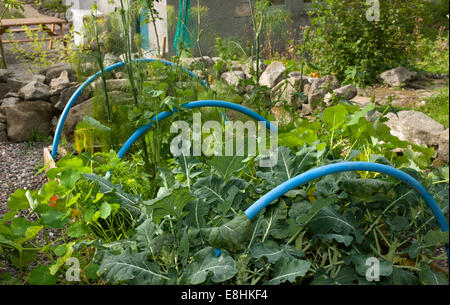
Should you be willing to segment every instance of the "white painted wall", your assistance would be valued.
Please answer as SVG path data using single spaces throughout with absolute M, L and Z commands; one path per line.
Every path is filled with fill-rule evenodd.
M 156 3 L 155 6 L 159 13 L 161 20 L 157 20 L 156 25 L 160 46 L 162 51 L 164 38 L 165 36 L 166 40 L 166 45 L 165 52 L 168 53 L 169 49 L 168 33 L 167 12 L 167 0 L 161 0 L 161 2 Z M 154 27 L 151 22 L 149 25 L 149 34 L 150 46 L 152 50 L 157 50 L 157 41 L 155 32 Z
M 67 16 L 66 16 L 68 20 L 73 22 L 75 32 L 81 33 L 83 29 L 83 17 L 91 14 L 91 9 L 94 4 L 97 3 L 99 14 L 107 14 L 114 11 L 116 7 L 120 7 L 120 0 L 114 0 L 114 4 L 109 4 L 107 0 L 63 0 L 63 4 L 67 5 L 71 7 L 68 11 Z M 161 2 L 154 4 L 159 13 L 161 20 L 157 20 L 156 25 L 160 46 L 163 47 L 164 36 L 167 40 L 168 38 L 167 9 L 167 0 L 162 0 Z M 151 22 L 149 25 L 149 39 L 151 48 L 150 53 L 156 54 L 157 46 L 156 37 L 154 27 Z M 84 38 L 77 34 L 75 34 L 75 44 L 80 45 Z M 169 49 L 169 43 L 166 39 L 166 53 Z

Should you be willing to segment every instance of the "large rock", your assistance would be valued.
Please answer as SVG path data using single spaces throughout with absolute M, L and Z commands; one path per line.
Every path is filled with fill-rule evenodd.
M 23 142 L 28 140 L 36 133 L 47 136 L 51 134 L 51 120 L 54 115 L 56 115 L 56 110 L 50 103 L 43 101 L 36 101 L 32 102 L 24 102 L 12 107 L 5 107 L 5 112 L 7 120 L 7 133 L 10 140 L 17 142 Z
M 7 136 L 7 132 L 5 131 L 0 131 L 0 142 L 6 142 L 8 141 Z
M 104 68 L 108 67 L 118 62 L 122 62 L 121 61 L 120 57 L 117 56 L 113 54 L 109 53 L 108 53 L 104 55 L 103 64 Z
M 394 87 L 402 85 L 414 80 L 418 78 L 418 73 L 416 72 L 412 72 L 403 67 L 398 67 L 384 72 L 379 75 L 379 79 L 388 85 Z
M 32 76 L 32 80 L 35 81 L 42 83 L 45 83 L 46 79 L 45 75 L 37 74 Z
M 50 96 L 50 87 L 42 83 L 36 81 L 32 81 L 25 86 L 20 89 L 19 93 L 22 98 L 26 100 L 48 100 Z
M 236 87 L 238 86 L 240 81 L 246 79 L 246 74 L 242 71 L 232 71 L 230 72 L 226 72 L 221 75 L 221 78 L 227 82 L 230 86 L 234 86 Z
M 40 74 L 42 74 L 46 76 L 46 83 L 48 84 L 50 83 L 52 79 L 57 78 L 60 76 L 63 71 L 68 71 L 70 80 L 72 81 L 76 81 L 76 75 L 70 63 L 66 63 L 62 62 L 64 63 L 59 63 L 51 66 L 40 71 Z
M 11 71 L 4 69 L 0 69 L 0 83 L 6 83 L 8 79 L 11 75 Z
M 299 92 L 303 91 L 303 89 L 308 83 L 308 78 L 303 78 L 303 87 L 301 90 L 300 86 L 301 78 L 296 76 L 282 81 L 272 89 L 271 94 L 272 99 L 276 101 L 279 100 L 286 101 L 290 105 L 296 105 L 298 109 L 301 107 L 302 101 L 299 97 Z
M 63 135 L 70 143 L 73 139 L 73 135 L 77 124 L 82 121 L 83 117 L 86 115 L 92 116 L 95 108 L 94 103 L 95 98 L 91 98 L 71 108 L 67 117 L 62 131 Z M 110 91 L 109 96 L 111 105 L 116 104 L 127 103 L 129 104 L 133 102 L 133 99 L 131 95 L 120 91 Z
M 440 135 L 439 140 L 439 142 L 438 157 L 442 160 L 448 163 L 449 163 L 449 130 L 448 128 Z
M 290 124 L 291 123 L 293 119 L 291 113 L 285 109 L 280 105 L 278 104 L 271 108 L 271 113 L 274 117 L 275 119 L 281 126 Z
M 61 111 L 65 108 L 68 102 L 73 95 L 80 86 L 78 85 L 76 86 L 70 87 L 62 90 L 59 99 L 55 105 L 55 108 Z M 81 94 L 78 97 L 74 105 L 73 106 L 77 105 L 83 102 L 89 98 L 90 94 L 87 90 L 83 90 Z
M 341 97 L 347 100 L 350 100 L 357 96 L 358 92 L 357 88 L 353 85 L 351 84 L 334 90 L 333 89 L 333 93 L 337 96 Z
M 358 92 L 357 88 L 353 85 L 352 86 L 351 84 L 346 86 L 333 90 L 333 94 L 327 93 L 324 98 L 325 104 L 329 104 L 332 98 L 332 97 L 334 93 L 334 96 L 339 97 L 346 100 L 350 100 L 357 96 Z
M 4 99 L 0 101 L 0 106 L 3 107 L 9 107 L 14 106 L 18 104 L 22 101 L 20 98 L 12 97 L 7 97 L 9 98 L 4 98 Z
M 212 59 L 208 56 L 204 56 L 202 57 L 194 57 L 196 58 L 188 57 L 184 57 L 180 58 L 180 64 L 184 67 L 188 69 L 192 70 L 204 67 L 207 68 L 212 67 L 215 63 L 213 59 Z
M 129 79 L 107 79 L 106 82 L 108 91 L 130 91 L 131 89 L 131 84 Z M 104 90 L 103 84 L 103 80 L 101 78 L 94 81 L 91 85 L 91 86 L 94 90 L 101 89 L 99 90 Z
M 399 111 L 398 116 L 393 113 L 388 113 L 385 117 L 389 119 L 386 123 L 391 129 L 391 134 L 398 137 L 401 140 L 420 145 L 425 144 L 428 146 L 439 146 L 439 138 L 445 129 L 443 125 L 437 122 L 422 112 L 412 111 Z
M 56 95 L 62 93 L 60 92 L 70 86 L 71 83 L 69 77 L 69 73 L 67 70 L 63 70 L 65 71 L 62 71 L 59 77 L 57 78 L 52 79 L 50 83 L 50 94 L 52 95 Z
M 285 66 L 280 62 L 272 62 L 261 75 L 259 81 L 260 85 L 269 87 L 271 89 L 277 85 L 283 78 L 286 70 Z
M 315 78 L 311 79 L 311 84 L 308 93 L 308 103 L 314 108 L 323 101 L 325 96 L 329 90 L 334 90 L 339 88 L 340 86 L 339 82 L 335 76 L 328 75 L 321 78 Z
M 63 135 L 68 141 L 72 141 L 75 129 L 77 124 L 82 121 L 84 116 L 88 115 L 92 116 L 93 110 L 93 98 L 92 98 L 71 108 L 69 113 L 63 126 L 63 132 L 62 130 Z

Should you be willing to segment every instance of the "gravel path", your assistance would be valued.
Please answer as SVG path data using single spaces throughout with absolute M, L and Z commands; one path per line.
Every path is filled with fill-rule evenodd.
M 45 143 L 36 143 L 32 144 L 28 143 L 16 143 L 0 142 L 0 217 L 7 212 L 7 199 L 13 192 L 20 188 L 35 190 L 39 189 L 47 180 L 45 174 L 42 173 L 37 176 L 34 175 L 43 165 L 43 148 L 49 144 Z

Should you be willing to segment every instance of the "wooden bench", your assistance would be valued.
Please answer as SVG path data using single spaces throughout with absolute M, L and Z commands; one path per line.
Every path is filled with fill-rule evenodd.
M 5 19 L 1 20 L 0 25 L 0 46 L 3 63 L 6 69 L 6 61 L 3 46 L 3 44 L 11 43 L 16 42 L 31 42 L 34 40 L 30 38 L 11 40 L 2 40 L 1 38 L 6 32 L 13 33 L 25 32 L 24 26 L 31 27 L 27 30 L 38 31 L 42 28 L 50 37 L 41 38 L 44 40 L 50 40 L 49 45 L 50 50 L 53 44 L 53 40 L 58 39 L 64 38 L 64 25 L 67 21 L 54 17 L 43 17 L 41 18 L 27 18 L 9 19 Z M 56 26 L 59 26 L 60 34 L 56 33 Z

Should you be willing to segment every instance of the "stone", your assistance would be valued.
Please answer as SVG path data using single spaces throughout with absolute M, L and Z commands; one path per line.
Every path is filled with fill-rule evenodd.
M 0 142 L 7 142 L 8 140 L 7 136 L 7 132 L 5 131 L 1 131 L 0 134 Z
M 230 72 L 226 72 L 221 75 L 221 78 L 227 82 L 229 86 L 235 86 L 235 87 L 239 86 L 239 82 L 246 79 L 246 76 L 244 72 L 242 71 L 234 71 Z
M 271 90 L 271 94 L 272 100 L 278 101 L 279 100 L 287 102 L 290 106 L 294 105 L 294 102 L 297 107 L 300 107 L 301 103 L 301 101 L 297 94 L 298 92 L 298 87 L 295 86 L 296 79 L 288 79 L 282 81 Z
M 340 86 L 339 82 L 335 76 L 328 75 L 321 78 L 315 78 L 311 80 L 311 84 L 308 93 L 308 103 L 314 108 L 323 101 L 325 96 L 328 92 L 328 90 L 333 90 L 339 88 Z
M 357 88 L 353 85 L 348 85 L 343 87 L 333 90 L 333 94 L 329 93 L 325 94 L 324 100 L 325 104 L 329 105 L 331 103 L 333 96 L 341 98 L 346 100 L 350 100 L 354 98 L 358 93 Z
M 238 61 L 231 61 L 231 71 L 244 71 L 242 64 Z
M 12 77 L 7 80 L 7 83 L 10 88 L 10 91 L 18 91 L 22 88 L 29 83 L 29 80 L 19 79 Z
M 125 77 L 125 73 L 123 72 L 116 72 L 114 75 L 115 79 L 124 79 Z
M 347 100 L 350 100 L 357 96 L 358 92 L 357 88 L 353 85 L 351 84 L 340 88 L 333 90 L 333 93 L 337 96 L 341 97 Z
M 291 113 L 282 107 L 283 106 L 276 105 L 271 109 L 271 114 L 273 115 L 275 119 L 279 124 L 280 126 L 287 125 L 291 123 L 293 119 Z
M 129 79 L 107 79 L 106 82 L 108 91 L 130 91 L 131 87 L 131 84 Z M 103 79 L 99 78 L 91 84 L 91 87 L 95 90 L 99 89 L 102 90 L 104 89 L 103 84 Z
M 291 72 L 290 74 L 289 72 L 288 78 L 291 84 L 292 84 L 296 87 L 299 87 L 300 85 L 301 80 L 303 80 L 303 88 L 301 88 L 302 92 L 304 91 L 305 85 L 310 84 L 310 80 L 311 78 L 305 75 L 301 75 L 300 72 Z
M 69 73 L 67 70 L 63 70 L 65 71 L 62 71 L 59 77 L 57 78 L 52 79 L 50 83 L 50 93 L 51 95 L 55 95 L 60 94 L 60 92 L 70 86 L 71 83 L 69 77 Z
M 18 104 L 22 101 L 22 99 L 14 97 L 11 97 L 7 98 L 3 98 L 5 99 L 1 100 L 0 105 L 2 107 L 9 107 L 14 106 Z
M 271 89 L 277 85 L 283 78 L 286 70 L 285 66 L 280 62 L 272 62 L 261 75 L 259 81 L 260 85 L 263 86 L 269 87 Z
M 391 128 L 391 134 L 398 137 L 401 140 L 420 145 L 425 144 L 430 147 L 439 145 L 439 138 L 445 129 L 443 125 L 437 122 L 422 112 L 414 111 L 399 111 L 396 116 L 394 113 L 388 113 L 385 117 L 389 119 L 385 124 Z
M 109 53 L 106 53 L 103 60 L 103 64 L 104 68 L 106 68 L 118 62 L 122 62 L 121 61 L 120 57 L 117 56 L 113 54 Z
M 61 63 L 49 67 L 46 69 L 40 71 L 45 73 L 40 73 L 46 75 L 46 83 L 48 84 L 50 83 L 52 79 L 60 77 L 60 76 L 63 71 L 67 71 L 69 73 L 69 77 L 71 81 L 77 81 L 77 79 L 74 71 L 70 63 Z
M 361 96 L 357 96 L 350 100 L 352 103 L 357 105 L 361 107 L 359 108 L 364 108 L 370 104 L 371 102 L 371 97 Z
M 2 132 L 6 130 L 7 128 L 6 123 L 2 122 L 0 122 L 0 132 Z
M 80 86 L 78 85 L 79 86 L 75 86 L 67 88 L 61 91 L 58 102 L 55 104 L 55 108 L 61 111 L 65 108 L 68 102 L 73 95 Z M 82 91 L 82 92 L 78 97 L 73 106 L 77 105 L 83 102 L 89 98 L 90 96 L 90 91 L 89 93 L 86 89 Z
M 198 57 L 194 58 L 194 61 L 200 65 L 200 67 L 203 63 L 207 69 L 208 68 L 214 66 L 215 62 L 208 56 L 204 56 L 202 57 Z
M 32 81 L 22 88 L 20 89 L 19 93 L 22 98 L 28 101 L 31 100 L 47 100 L 50 96 L 50 87 L 42 83 L 36 81 Z
M 301 108 L 301 112 L 302 116 L 307 116 L 312 114 L 312 108 L 310 104 L 302 104 Z
M 17 92 L 8 92 L 5 96 L 5 98 L 13 97 L 18 98 L 20 98 L 20 94 Z
M 6 123 L 6 118 L 5 114 L 1 113 L 0 114 L 0 123 Z
M 37 75 L 33 75 L 32 80 L 35 81 L 42 83 L 45 83 L 46 79 L 46 77 L 45 76 L 40 74 L 35 74 Z
M 11 71 L 4 69 L 0 69 L 0 82 L 2 83 L 6 83 L 8 79 L 11 75 Z
M 416 72 L 412 72 L 403 67 L 398 67 L 384 72 L 379 75 L 379 79 L 383 82 L 392 87 L 401 86 L 399 85 L 405 84 L 418 78 L 418 73 Z
M 93 108 L 94 98 L 91 98 L 71 108 L 64 125 L 62 132 L 64 137 L 69 141 L 73 141 L 74 136 L 74 132 L 77 124 L 82 121 L 83 117 L 87 115 L 93 116 L 94 106 Z M 124 103 L 132 103 L 133 101 L 131 94 L 126 93 L 119 91 L 110 91 L 109 96 L 111 105 L 115 104 Z
M 49 136 L 51 133 L 51 119 L 56 114 L 56 110 L 50 103 L 43 101 L 35 101 L 33 102 L 24 102 L 14 107 L 6 107 L 5 112 L 8 124 L 7 125 L 7 132 L 9 140 L 16 142 L 23 142 L 28 140 L 32 137 L 34 133 L 39 133 L 40 135 Z
M 448 128 L 440 135 L 439 140 L 439 146 L 438 151 L 437 153 L 439 158 L 447 163 L 449 163 L 449 130 Z
M 93 99 L 90 99 L 73 107 L 72 107 L 67 117 L 63 127 L 62 133 L 65 138 L 69 141 L 73 140 L 76 127 L 77 124 L 82 121 L 85 115 L 92 115 L 93 111 Z

